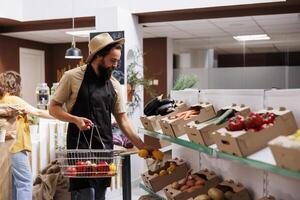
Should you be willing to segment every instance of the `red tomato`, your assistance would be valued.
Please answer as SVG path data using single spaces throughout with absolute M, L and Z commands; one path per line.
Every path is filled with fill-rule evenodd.
M 247 129 L 254 129 L 258 128 L 264 123 L 263 120 L 262 116 L 261 115 L 257 113 L 251 112 L 248 117 L 247 117 L 245 121 L 245 125 Z
M 68 176 L 76 176 L 77 175 L 77 171 L 75 167 L 68 167 L 66 170 Z
M 236 131 L 243 130 L 245 128 L 245 124 L 244 117 L 240 115 L 237 115 L 237 116 L 230 118 L 228 124 L 227 129 L 231 131 Z
M 97 172 L 108 172 L 109 170 L 109 165 L 106 161 L 102 161 L 98 164 L 97 164 L 96 168 Z
M 86 168 L 86 166 L 85 162 L 81 161 L 77 161 L 75 165 L 76 165 L 76 168 L 78 172 L 85 172 Z

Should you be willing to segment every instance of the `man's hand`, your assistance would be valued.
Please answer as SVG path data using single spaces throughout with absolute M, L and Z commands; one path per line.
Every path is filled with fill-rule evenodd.
M 80 131 L 85 131 L 90 129 L 93 124 L 92 121 L 86 118 L 82 117 L 76 117 L 74 123 L 76 124 Z

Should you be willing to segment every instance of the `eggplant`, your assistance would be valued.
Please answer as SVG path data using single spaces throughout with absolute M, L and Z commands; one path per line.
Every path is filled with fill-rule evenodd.
M 156 109 L 155 113 L 157 114 L 155 115 L 159 115 L 163 116 L 168 114 L 174 111 L 175 110 L 174 108 L 174 104 L 172 103 L 167 104 L 163 105 Z
M 175 102 L 175 101 L 171 99 L 162 99 L 160 102 L 160 104 L 161 106 L 172 103 L 173 105 Z
M 148 102 L 145 107 L 144 110 L 144 114 L 147 116 L 155 115 L 156 108 L 157 109 L 160 105 L 160 96 L 158 97 L 156 97 Z

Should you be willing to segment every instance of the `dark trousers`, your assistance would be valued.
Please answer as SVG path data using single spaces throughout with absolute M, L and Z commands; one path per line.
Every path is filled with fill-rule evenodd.
M 102 188 L 96 188 L 98 189 L 92 188 L 88 188 L 77 190 L 71 192 L 71 199 L 74 200 L 105 200 L 106 188 L 106 187 Z

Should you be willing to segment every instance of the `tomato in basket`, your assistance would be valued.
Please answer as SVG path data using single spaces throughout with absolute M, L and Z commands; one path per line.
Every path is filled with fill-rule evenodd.
M 68 167 L 66 170 L 68 176 L 76 176 L 77 175 L 77 171 L 75 167 Z
M 101 161 L 99 162 L 101 163 L 97 164 L 96 169 L 98 172 L 108 172 L 109 170 L 109 164 L 105 161 Z
M 86 170 L 86 166 L 85 162 L 81 161 L 77 161 L 75 164 L 76 166 L 77 172 L 85 172 Z

